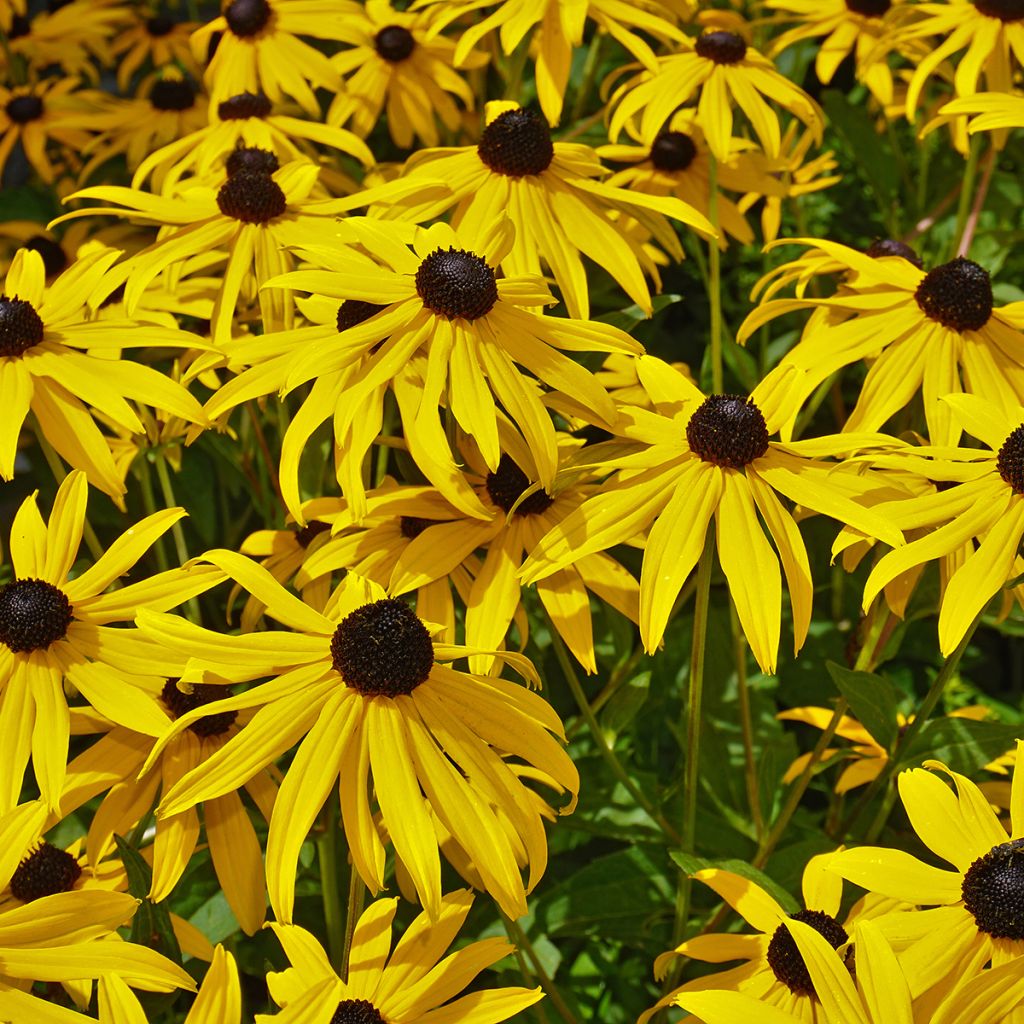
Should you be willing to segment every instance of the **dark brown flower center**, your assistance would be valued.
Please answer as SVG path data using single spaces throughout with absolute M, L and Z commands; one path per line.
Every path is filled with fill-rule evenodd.
M 337 317 L 337 328 L 339 332 L 361 324 L 386 307 L 361 300 L 348 299 L 343 301 L 338 308 Z
M 333 665 L 346 684 L 364 695 L 394 697 L 409 694 L 427 679 L 434 664 L 433 645 L 427 628 L 406 603 L 398 599 L 384 599 L 358 608 L 343 619 L 334 632 L 330 646 Z
M 982 857 L 974 861 L 965 874 L 962 884 L 962 891 L 965 907 L 974 918 L 978 929 L 996 939 L 1024 940 L 1024 839 L 1017 839 L 995 847 Z
M 34 95 L 19 95 L 9 100 L 5 109 L 10 120 L 18 124 L 26 124 L 43 116 L 44 107 L 42 99 Z
M 932 320 L 957 331 L 978 330 L 988 322 L 993 308 L 993 296 L 990 278 L 986 270 L 976 263 L 962 257 L 957 258 L 930 271 L 917 287 L 915 297 L 920 309 Z
M 878 18 L 884 16 L 891 7 L 891 0 L 845 0 L 846 6 L 849 11 L 853 13 L 872 18 Z
M 411 32 L 402 26 L 390 25 L 382 29 L 376 34 L 374 42 L 377 53 L 385 60 L 391 63 L 398 63 L 408 58 L 412 53 L 415 47 L 415 40 Z
M 484 258 L 468 251 L 451 248 L 437 249 L 422 261 L 415 277 L 417 291 L 425 306 L 433 311 L 450 319 L 462 317 L 468 320 L 475 320 L 489 312 L 499 298 L 495 274 Z
M 438 521 L 420 517 L 410 516 L 402 516 L 400 519 L 400 531 L 403 537 L 412 540 L 419 536 L 426 529 L 434 525 L 438 525 Z
M 12 895 L 20 901 L 28 903 L 43 897 L 71 891 L 82 873 L 82 868 L 74 856 L 44 841 L 38 848 L 20 863 L 11 878 L 9 886 Z
M 743 37 L 736 33 L 720 30 L 705 33 L 698 38 L 695 47 L 699 56 L 713 61 L 718 64 L 729 65 L 737 63 L 744 59 L 747 49 L 747 45 Z
M 161 692 L 161 700 L 176 719 L 192 711 L 231 696 L 231 692 L 223 687 L 207 684 L 194 684 L 190 693 L 179 690 L 176 679 L 168 679 Z M 237 711 L 224 711 L 207 716 L 191 723 L 187 728 L 199 737 L 206 738 L 226 733 L 234 723 L 237 717 Z
M 1024 424 L 1020 424 L 1006 438 L 1000 448 L 997 457 L 997 469 L 1003 480 L 1018 494 L 1024 495 Z
M 12 16 L 11 25 L 8 35 L 8 40 L 11 41 L 28 35 L 31 31 L 31 23 L 27 16 L 20 14 L 16 14 Z
M 340 1002 L 330 1019 L 329 1024 L 387 1024 L 386 1020 L 370 1001 L 362 999 L 348 999 Z
M 803 996 L 816 996 L 815 988 L 803 958 L 786 924 L 780 924 L 774 933 L 768 947 L 767 960 L 778 981 L 786 986 L 795 994 Z M 831 916 L 821 911 L 803 910 L 790 917 L 807 924 L 825 938 L 833 948 L 837 949 L 848 941 L 848 935 L 844 928 Z
M 263 119 L 270 114 L 272 107 L 270 100 L 263 93 L 256 94 L 244 91 L 218 104 L 218 117 L 222 120 L 241 120 L 254 118 Z
M 330 524 L 320 521 L 312 520 L 296 531 L 295 536 L 296 542 L 304 549 L 308 548 L 314 538 L 330 530 Z
M 686 436 L 691 450 L 704 461 L 722 467 L 741 469 L 764 454 L 768 450 L 769 436 L 763 413 L 751 400 L 735 395 L 710 395 L 690 418 L 686 428 Z
M 264 224 L 282 215 L 286 210 L 287 202 L 284 192 L 269 174 L 243 170 L 229 176 L 218 192 L 216 199 L 219 208 L 224 215 L 248 223 Z
M 263 30 L 269 20 L 271 13 L 271 8 L 267 0 L 232 0 L 224 11 L 224 16 L 230 29 L 236 36 L 244 38 L 254 36 Z
M 13 581 L 0 588 L 0 641 L 14 652 L 29 652 L 46 648 L 66 635 L 73 617 L 73 608 L 64 592 L 48 582 L 33 577 Z
M 166 111 L 182 111 L 194 107 L 196 93 L 194 88 L 187 80 L 159 80 L 154 86 L 150 94 L 150 102 L 155 109 Z
M 148 33 L 151 37 L 160 38 L 166 36 L 174 29 L 176 22 L 172 18 L 165 15 L 157 15 L 147 19 L 145 26 Z
M 230 177 L 242 171 L 270 175 L 279 169 L 279 161 L 275 153 L 258 147 L 238 146 L 226 159 L 226 172 Z
M 44 324 L 32 304 L 26 300 L 4 296 L 0 296 L 0 356 L 15 357 L 22 355 L 25 351 L 42 342 L 44 333 Z
M 975 8 L 985 15 L 1006 22 L 1024 20 L 1024 0 L 974 0 Z
M 901 241 L 892 239 L 877 239 L 865 250 L 865 254 L 874 259 L 893 256 L 902 257 L 920 269 L 923 268 L 923 261 L 914 249 L 909 245 Z
M 650 159 L 657 170 L 672 172 L 686 170 L 697 156 L 697 148 L 690 135 L 677 131 L 663 131 L 657 136 L 650 150 Z
M 51 278 L 61 273 L 68 265 L 68 258 L 62 247 L 57 242 L 42 235 L 34 235 L 25 244 L 25 248 L 39 253 L 43 261 L 46 277 Z
M 554 158 L 554 150 L 547 121 L 539 114 L 533 111 L 518 108 L 506 111 L 495 118 L 485 127 L 477 148 L 480 159 L 493 171 L 511 177 L 540 174 L 548 168 Z
M 486 489 L 492 501 L 507 513 L 511 512 L 515 504 L 523 493 L 531 484 L 529 478 L 510 456 L 503 454 L 500 459 L 497 470 L 488 474 L 485 483 Z M 541 489 L 531 494 L 515 508 L 515 516 L 527 516 L 541 513 L 551 506 L 554 499 Z

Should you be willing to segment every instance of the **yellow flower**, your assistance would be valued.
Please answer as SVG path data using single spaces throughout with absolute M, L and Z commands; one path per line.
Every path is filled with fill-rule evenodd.
M 859 522 L 869 531 L 898 545 L 903 538 L 884 518 L 853 500 L 872 486 L 867 476 L 842 473 L 843 487 L 837 486 L 835 466 L 822 458 L 886 442 L 876 435 L 839 435 L 789 444 L 768 440 L 787 413 L 779 398 L 787 386 L 785 375 L 769 375 L 748 399 L 733 395 L 705 395 L 680 373 L 650 355 L 639 359 L 639 374 L 658 411 L 620 409 L 616 432 L 637 444 L 633 454 L 615 454 L 601 465 L 620 473 L 541 540 L 521 570 L 525 582 L 538 581 L 592 553 L 632 540 L 649 527 L 640 582 L 640 632 L 646 650 L 657 649 L 679 592 L 701 556 L 712 516 L 716 518 L 718 555 L 749 644 L 763 672 L 775 672 L 780 631 L 782 583 L 778 559 L 757 516 L 759 512 L 780 554 L 793 606 L 795 652 L 801 648 L 810 622 L 812 589 L 808 557 L 795 521 L 776 496 L 776 490 L 796 503 L 847 523 Z
M 155 70 L 173 65 L 184 70 L 190 76 L 199 78 L 200 66 L 193 57 L 189 43 L 190 35 L 199 27 L 195 22 L 177 20 L 164 10 L 153 14 L 151 10 L 132 10 L 133 24 L 122 27 L 112 39 L 111 52 L 116 61 L 118 90 L 127 94 L 134 73 L 149 63 Z
M 202 557 L 222 568 L 266 605 L 268 614 L 293 630 L 224 637 L 174 617 L 140 612 L 139 625 L 149 637 L 171 648 L 196 652 L 182 681 L 224 684 L 272 677 L 254 688 L 183 715 L 155 747 L 149 762 L 183 729 L 206 716 L 259 707 L 250 724 L 165 793 L 158 814 L 164 817 L 231 791 L 298 742 L 299 747 L 287 771 L 271 819 L 266 861 L 269 896 L 279 922 L 292 920 L 298 852 L 339 775 L 342 820 L 355 868 L 372 893 L 383 887 L 385 850 L 371 811 L 367 786 L 372 782 L 383 824 L 412 878 L 423 906 L 435 920 L 442 908 L 439 850 L 428 806 L 470 856 L 487 889 L 510 917 L 526 913 L 525 896 L 542 877 L 547 855 L 541 816 L 527 797 L 525 786 L 498 751 L 538 768 L 575 801 L 578 773 L 558 741 L 564 737 L 560 720 L 542 698 L 501 678 L 470 675 L 453 669 L 449 662 L 474 654 L 492 654 L 535 682 L 533 666 L 520 655 L 475 650 L 432 641 L 430 631 L 403 601 L 387 597 L 380 587 L 349 573 L 320 613 L 288 594 L 266 570 L 240 555 L 217 550 Z M 527 853 L 530 877 L 525 887 L 516 860 L 516 850 Z M 502 827 L 498 813 L 514 824 L 514 841 Z
M 11 528 L 10 553 L 15 579 L 0 589 L 0 733 L 9 739 L 0 762 L 0 812 L 16 805 L 26 767 L 30 758 L 43 799 L 56 810 L 64 782 L 70 721 L 63 685 L 67 679 L 90 705 L 111 720 L 160 734 L 168 722 L 146 690 L 147 678 L 158 650 L 132 629 L 111 628 L 109 623 L 129 621 L 142 606 L 163 611 L 201 592 L 223 577 L 209 566 L 190 571 L 172 570 L 104 593 L 113 582 L 123 576 L 167 529 L 186 513 L 178 508 L 157 512 L 126 531 L 91 568 L 73 578 L 68 578 L 78 554 L 86 514 L 87 486 L 84 474 L 72 471 L 58 491 L 48 526 L 44 524 L 32 495 L 22 503 Z
M 615 142 L 625 124 L 642 112 L 638 133 L 645 141 L 652 142 L 677 108 L 699 92 L 696 117 L 715 159 L 723 163 L 729 159 L 733 133 L 733 104 L 745 114 L 767 156 L 779 156 L 782 138 L 778 116 L 766 100 L 773 100 L 805 123 L 820 143 L 824 116 L 814 101 L 800 88 L 780 74 L 769 60 L 749 45 L 739 32 L 712 30 L 680 47 L 680 52 L 659 58 L 656 70 L 643 70 L 617 87 L 610 100 L 613 109 L 608 133 Z
M 430 31 L 431 13 L 395 10 L 387 0 L 370 0 L 347 18 L 337 37 L 350 46 L 333 55 L 331 62 L 346 83 L 332 101 L 327 117 L 328 124 L 343 125 L 351 121 L 356 132 L 364 137 L 374 128 L 386 108 L 386 123 L 391 137 L 400 148 L 410 149 L 416 137 L 428 146 L 439 146 L 438 118 L 451 134 L 461 127 L 464 110 L 474 109 L 474 93 L 453 66 L 456 43 Z M 465 50 L 458 65 L 466 70 L 485 66 L 488 56 Z M 461 101 L 463 110 L 454 101 L 453 96 Z
M 653 69 L 656 64 L 655 54 L 639 32 L 647 33 L 662 41 L 679 41 L 684 38 L 676 25 L 672 1 L 646 0 L 627 4 L 617 0 L 586 0 L 569 8 L 558 0 L 420 0 L 413 6 L 444 5 L 433 24 L 433 32 L 438 32 L 457 20 L 468 18 L 472 24 L 461 33 L 455 55 L 455 63 L 460 66 L 476 44 L 494 30 L 498 30 L 501 49 L 507 56 L 523 45 L 528 33 L 534 32 L 535 74 L 538 98 L 545 117 L 553 126 L 559 123 L 566 94 L 573 51 L 582 45 L 587 20 L 594 21 L 597 30 L 606 33 L 647 67 Z M 480 12 L 495 5 L 496 10 L 481 19 Z
M 968 123 L 967 130 L 972 134 L 979 131 L 995 131 L 1000 129 L 1024 127 L 1024 95 L 997 92 L 985 92 L 958 99 L 945 104 L 939 111 L 940 118 L 931 124 L 936 124 L 953 116 L 973 115 Z
M 536 988 L 477 989 L 456 999 L 482 970 L 515 951 L 504 939 L 491 938 L 473 942 L 444 957 L 473 904 L 472 893 L 463 889 L 442 897 L 436 916 L 421 913 L 405 930 L 396 946 L 391 950 L 391 926 L 398 906 L 398 899 L 377 900 L 363 911 L 353 932 L 351 960 L 346 980 L 339 978 L 316 938 L 302 927 L 288 924 L 271 924 L 292 967 L 267 977 L 271 995 L 284 1012 L 276 1016 L 258 1015 L 256 1024 L 272 1024 L 276 1021 L 326 1021 L 330 1008 L 335 1006 L 332 1019 L 372 1024 L 394 1021 L 443 1021 L 447 1024 L 498 1024 L 537 1002 L 544 994 Z
M 901 772 L 898 780 L 900 796 L 911 824 L 923 844 L 938 858 L 955 866 L 952 871 L 934 867 L 903 851 L 866 847 L 838 852 L 830 868 L 870 892 L 929 908 L 878 922 L 898 951 L 915 999 L 934 986 L 940 986 L 931 998 L 953 986 L 957 980 L 991 962 L 997 967 L 1024 955 L 1024 911 L 1020 899 L 1020 851 L 1024 843 L 1024 772 L 1014 770 L 1010 833 L 1009 837 L 976 784 L 935 761 L 927 761 L 924 768 Z M 933 772 L 943 771 L 955 781 L 956 795 Z
M 203 343 L 196 336 L 171 328 L 119 318 L 99 322 L 87 320 L 86 303 L 100 287 L 105 274 L 120 252 L 100 247 L 73 263 L 47 287 L 43 260 L 37 251 L 19 250 L 10 266 L 0 300 L 0 391 L 6 411 L 0 436 L 0 477 L 12 479 L 17 439 L 30 410 L 46 439 L 69 464 L 84 471 L 92 484 L 118 500 L 125 490 L 105 438 L 96 425 L 91 407 L 131 433 L 142 433 L 143 426 L 125 398 L 143 402 L 193 422 L 202 422 L 204 416 L 196 400 L 180 385 L 155 369 L 123 358 L 103 358 L 113 348 L 116 357 L 124 347 L 160 346 L 179 347 Z
M 911 263 L 899 250 L 881 251 L 881 260 L 839 244 L 815 239 L 792 240 L 812 247 L 855 274 L 830 298 L 801 297 L 766 301 L 749 315 L 737 334 L 741 343 L 772 318 L 801 308 L 815 311 L 797 346 L 787 355 L 785 363 L 805 373 L 797 379 L 793 402 L 800 402 L 831 374 L 861 359 L 875 357 L 858 397 L 858 401 L 842 429 L 853 432 L 878 430 L 921 390 L 930 441 L 939 446 L 955 444 L 962 433 L 949 405 L 939 401 L 944 395 L 961 390 L 961 371 L 966 389 L 1000 406 L 1024 400 L 1024 331 L 1024 302 L 995 307 L 989 273 L 977 263 L 960 257 L 927 272 Z

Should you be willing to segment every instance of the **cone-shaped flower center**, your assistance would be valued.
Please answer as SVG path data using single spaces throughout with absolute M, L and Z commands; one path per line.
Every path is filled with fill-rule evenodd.
M 497 470 L 488 474 L 485 483 L 485 487 L 492 501 L 507 513 L 511 511 L 516 502 L 526 489 L 531 485 L 531 481 L 518 465 L 507 454 L 503 454 L 500 459 Z M 541 513 L 552 505 L 554 499 L 542 490 L 538 490 L 525 499 L 515 510 L 516 516 L 527 516 Z
M 1017 427 L 1007 436 L 999 450 L 997 457 L 997 469 L 1003 480 L 1018 494 L 1024 495 L 1024 423 Z
M 147 31 L 150 36 L 157 38 L 163 37 L 167 35 L 174 29 L 176 22 L 171 18 L 165 15 L 157 15 L 147 19 L 145 26 Z
M 315 537 L 330 530 L 330 524 L 316 520 L 312 520 L 295 532 L 295 541 L 303 548 L 307 548 Z
M 0 588 L 0 641 L 14 652 L 28 652 L 48 648 L 51 644 L 65 636 L 73 617 L 73 609 L 66 595 L 54 585 L 39 579 L 27 578 L 13 581 Z
M 258 147 L 239 146 L 227 157 L 226 166 L 227 175 L 232 176 L 240 172 L 270 175 L 279 169 L 279 161 L 275 153 Z
M 662 171 L 682 171 L 689 167 L 697 155 L 697 147 L 689 135 L 678 131 L 663 131 L 656 138 L 650 150 L 650 158 L 655 168 Z
M 168 679 L 161 692 L 161 700 L 176 719 L 194 710 L 230 696 L 230 692 L 223 687 L 207 684 L 194 684 L 190 693 L 182 692 L 174 679 Z M 212 737 L 227 732 L 237 719 L 237 711 L 226 711 L 211 715 L 193 722 L 187 728 L 199 737 Z
M 46 277 L 51 278 L 62 272 L 68 265 L 68 258 L 62 247 L 56 242 L 42 235 L 35 235 L 25 243 L 25 248 L 39 253 L 43 261 Z
M 746 55 L 747 45 L 743 37 L 736 33 L 721 30 L 708 32 L 700 36 L 695 45 L 696 51 L 698 55 L 719 64 L 730 65 L 740 62 Z
M 424 530 L 434 525 L 438 525 L 438 521 L 420 517 L 410 516 L 402 516 L 400 519 L 400 531 L 403 537 L 407 539 L 412 540 L 419 536 Z
M 272 108 L 270 100 L 263 93 L 256 94 L 248 92 L 242 92 L 218 104 L 218 117 L 222 120 L 241 120 L 254 118 L 262 119 L 268 116 Z
M 385 1019 L 370 1001 L 362 999 L 347 999 L 339 1003 L 328 1024 L 386 1024 Z
M 74 856 L 44 841 L 38 848 L 20 863 L 10 880 L 9 886 L 12 896 L 21 901 L 27 903 L 46 896 L 71 891 L 82 873 L 82 868 Z
M 490 311 L 499 298 L 494 271 L 484 258 L 468 251 L 451 248 L 437 249 L 422 261 L 415 277 L 417 291 L 425 306 L 433 311 L 450 319 L 461 317 L 470 320 L 478 319 Z
M 789 930 L 784 924 L 780 924 L 774 933 L 768 947 L 767 960 L 778 981 L 786 986 L 795 994 L 805 996 L 816 996 L 815 988 L 803 958 Z M 821 934 L 835 950 L 848 941 L 848 934 L 833 917 L 821 911 L 804 910 L 790 916 L 795 920 L 805 923 Z
M 427 679 L 434 664 L 433 647 L 429 632 L 409 606 L 399 599 L 384 599 L 358 608 L 343 619 L 334 632 L 330 646 L 333 665 L 347 685 L 365 695 L 395 697 L 409 694 Z
M 996 939 L 1024 940 L 1024 839 L 1017 839 L 995 847 L 969 867 L 962 882 L 962 891 L 965 907 L 974 918 L 978 929 Z
M 391 63 L 398 63 L 408 58 L 415 48 L 415 40 L 411 32 L 402 26 L 390 25 L 382 29 L 376 34 L 374 42 L 376 50 L 380 57 Z
M 9 100 L 5 108 L 7 114 L 10 120 L 18 124 L 26 124 L 43 116 L 44 107 L 42 99 L 34 95 L 19 95 Z
M 687 440 L 692 451 L 704 461 L 723 467 L 741 469 L 768 451 L 769 436 L 763 413 L 751 400 L 735 395 L 710 395 L 690 418 L 686 428 Z
M 155 109 L 166 111 L 181 111 L 193 108 L 196 94 L 192 85 L 185 80 L 159 80 L 154 86 L 150 94 L 150 102 Z
M 988 322 L 993 308 L 993 295 L 988 272 L 976 263 L 962 257 L 957 258 L 930 271 L 917 287 L 915 297 L 920 309 L 932 320 L 957 331 L 978 330 Z
M 248 223 L 264 224 L 282 215 L 286 211 L 287 202 L 284 192 L 269 174 L 243 170 L 229 176 L 218 192 L 216 199 L 219 208 L 224 215 Z
M 44 324 L 32 304 L 25 300 L 0 295 L 0 356 L 13 357 L 21 355 L 30 348 L 42 342 L 44 333 Z
M 902 257 L 920 269 L 923 265 L 923 261 L 914 249 L 909 245 L 901 241 L 892 239 L 877 239 L 866 249 L 865 254 L 874 259 L 895 256 Z
M 380 305 L 360 300 L 347 299 L 340 304 L 337 314 L 337 328 L 339 332 L 363 323 L 385 307 Z
M 891 0 L 845 0 L 847 9 L 851 12 L 867 17 L 877 18 L 885 15 L 891 7 Z
M 1024 20 L 1024 0 L 974 0 L 974 4 L 977 10 L 983 14 L 1007 22 Z
M 237 37 L 250 37 L 259 33 L 266 26 L 271 14 L 271 9 L 267 0 L 232 0 L 224 11 L 224 16 L 230 29 Z
M 478 145 L 478 154 L 483 163 L 497 173 L 513 177 L 540 174 L 548 168 L 554 158 L 554 150 L 547 121 L 539 113 L 518 108 L 506 111 L 495 118 L 485 127 Z

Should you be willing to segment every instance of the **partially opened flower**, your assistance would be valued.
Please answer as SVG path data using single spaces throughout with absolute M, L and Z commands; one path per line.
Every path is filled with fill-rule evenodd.
M 33 494 L 23 502 L 12 525 L 10 553 L 15 579 L 0 589 L 0 733 L 10 739 L 0 758 L 0 812 L 16 805 L 29 759 L 46 805 L 58 808 L 65 776 L 70 722 L 63 682 L 70 682 L 87 702 L 107 718 L 159 735 L 168 725 L 145 686 L 158 649 L 132 629 L 111 628 L 110 623 L 130 621 L 139 607 L 165 610 L 207 589 L 223 576 L 209 567 L 164 572 L 105 593 L 185 511 L 177 508 L 160 511 L 131 527 L 87 570 L 70 579 L 82 537 L 88 490 L 84 474 L 73 471 L 59 488 L 48 526 L 42 522 Z
M 378 900 L 366 907 L 355 926 L 349 970 L 345 981 L 338 976 L 316 938 L 302 927 L 288 924 L 271 924 L 292 966 L 267 978 L 272 998 L 284 1011 L 277 1015 L 257 1015 L 257 1024 L 272 1024 L 276 1021 L 340 1022 L 344 1024 L 411 1024 L 416 1021 L 443 1021 L 447 1024 L 499 1024 L 542 999 L 542 990 L 520 988 L 480 989 L 461 995 L 482 971 L 515 950 L 505 939 L 491 938 L 471 943 L 445 956 L 472 906 L 473 896 L 467 889 L 444 895 L 436 917 L 422 912 L 406 929 L 392 951 L 392 922 L 399 904 L 397 899 Z
M 204 421 L 200 406 L 182 386 L 155 369 L 122 357 L 121 349 L 146 346 L 187 347 L 202 340 L 182 330 L 120 318 L 97 321 L 90 319 L 87 305 L 120 252 L 100 246 L 73 263 L 47 286 L 43 257 L 37 251 L 19 250 L 8 271 L 0 300 L 0 394 L 4 395 L 5 413 L 0 438 L 0 477 L 12 479 L 18 435 L 30 410 L 48 443 L 72 466 L 84 471 L 92 484 L 118 500 L 125 489 L 106 440 L 94 417 L 100 412 L 131 433 L 142 433 L 144 427 L 126 399 L 142 402 L 196 423 Z
M 823 115 L 815 102 L 799 87 L 777 71 L 773 63 L 748 44 L 740 33 L 716 29 L 705 33 L 695 41 L 687 41 L 677 53 L 659 57 L 656 70 L 642 70 L 618 86 L 611 97 L 612 114 L 609 126 L 609 137 L 615 142 L 626 122 L 639 116 L 639 135 L 647 142 L 653 142 L 677 108 L 697 96 L 697 118 L 712 153 L 719 162 L 728 161 L 733 138 L 734 106 L 745 115 L 767 155 L 778 156 L 783 136 L 778 115 L 768 101 L 773 101 L 805 123 L 820 143 Z
M 626 4 L 613 0 L 590 0 L 568 7 L 556 0 L 418 0 L 414 7 L 434 6 L 433 32 L 439 32 L 455 22 L 468 18 L 470 26 L 462 31 L 455 54 L 455 63 L 460 66 L 478 42 L 494 31 L 498 32 L 502 51 L 509 56 L 532 34 L 538 98 L 545 117 L 553 126 L 559 123 L 567 90 L 573 51 L 582 45 L 587 21 L 593 21 L 597 31 L 604 31 L 647 67 L 653 69 L 656 62 L 655 54 L 642 34 L 648 34 L 663 42 L 677 42 L 684 38 L 676 23 L 673 3 L 647 0 Z M 481 13 L 493 7 L 492 11 L 481 18 Z
M 452 668 L 450 662 L 474 654 L 491 654 L 536 682 L 533 666 L 519 654 L 480 651 L 432 641 L 430 630 L 406 603 L 350 572 L 320 613 L 293 597 L 258 564 L 225 550 L 204 555 L 266 604 L 268 614 L 291 629 L 224 637 L 174 617 L 140 613 L 139 623 L 146 635 L 171 648 L 196 652 L 183 681 L 222 685 L 271 677 L 253 688 L 182 715 L 155 748 L 150 761 L 182 730 L 208 716 L 258 707 L 249 724 L 165 793 L 158 815 L 166 816 L 229 792 L 298 743 L 271 816 L 266 865 L 271 904 L 279 921 L 291 922 L 299 850 L 339 776 L 342 819 L 354 866 L 372 893 L 384 886 L 385 849 L 372 812 L 370 786 L 392 844 L 408 870 L 423 906 L 435 920 L 442 910 L 439 849 L 428 807 L 469 855 L 489 891 L 510 917 L 526 913 L 525 897 L 543 875 L 547 854 L 542 818 L 506 757 L 534 766 L 574 803 L 579 781 L 576 769 L 558 741 L 564 737 L 560 720 L 543 698 L 502 678 L 471 675 Z M 524 886 L 515 854 L 525 852 L 530 877 Z M 498 812 L 514 825 L 515 843 L 498 820 Z
M 454 66 L 455 42 L 429 30 L 433 12 L 395 10 L 388 0 L 370 0 L 347 18 L 338 38 L 350 45 L 330 58 L 333 65 L 346 82 L 344 88 L 338 91 L 327 113 L 329 124 L 351 124 L 360 136 L 368 135 L 386 109 L 386 123 L 391 137 L 400 148 L 409 149 L 417 138 L 429 147 L 440 143 L 437 120 L 452 134 L 462 125 L 464 112 L 474 108 L 474 93 Z M 468 51 L 459 58 L 459 69 L 481 68 L 488 63 L 487 55 Z
M 640 580 L 640 632 L 646 650 L 654 651 L 660 643 L 677 595 L 701 556 L 712 517 L 716 523 L 716 548 L 742 626 L 758 664 L 767 672 L 775 672 L 781 623 L 781 559 L 793 607 L 795 652 L 803 645 L 810 620 L 812 588 L 808 558 L 798 527 L 776 492 L 807 508 L 848 523 L 861 522 L 865 531 L 901 544 L 901 535 L 886 519 L 854 499 L 867 497 L 875 484 L 868 475 L 842 473 L 824 458 L 888 442 L 876 435 L 839 435 L 787 444 L 768 440 L 788 414 L 784 402 L 786 375 L 774 374 L 764 379 L 749 399 L 734 395 L 703 395 L 689 379 L 659 360 L 646 355 L 639 360 L 639 374 L 658 411 L 620 408 L 618 433 L 636 443 L 635 451 L 601 460 L 600 447 L 593 449 L 595 465 L 620 472 L 540 541 L 520 572 L 525 582 L 537 582 L 593 553 L 630 540 L 649 528 Z M 758 514 L 769 528 L 770 542 Z

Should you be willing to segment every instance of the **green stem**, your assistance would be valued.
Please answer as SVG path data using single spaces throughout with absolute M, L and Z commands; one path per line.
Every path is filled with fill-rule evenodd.
M 565 1001 L 550 975 L 546 972 L 534 947 L 526 933 L 517 922 L 502 914 L 503 922 L 510 941 L 525 953 L 540 985 L 551 1004 L 562 1019 L 568 1024 L 577 1024 L 575 1016 Z
M 579 681 L 569 653 L 549 616 L 548 622 L 557 659 L 582 716 L 601 755 L 611 772 L 637 803 L 659 827 L 672 844 L 681 846 L 682 840 L 679 834 L 630 777 L 605 736 Z
M 570 119 L 570 123 L 575 123 L 581 118 L 595 80 L 600 60 L 600 53 L 604 38 L 603 34 L 596 26 L 586 56 L 580 84 L 575 97 Z
M 328 957 L 333 967 L 341 974 L 345 966 L 345 940 L 346 934 L 345 921 L 341 906 L 341 892 L 338 852 L 339 823 L 339 806 L 337 798 L 328 800 L 325 830 L 318 840 L 318 857 L 327 941 Z M 353 878 L 357 877 L 357 872 L 353 864 L 349 887 L 351 892 Z M 350 895 L 349 904 L 353 903 Z
M 740 626 L 735 606 L 730 601 L 730 619 L 737 678 L 737 684 L 741 731 L 744 750 L 744 771 L 746 792 L 756 836 L 759 842 L 764 830 L 764 823 L 760 800 L 756 758 L 754 746 L 754 734 L 750 703 L 747 674 L 746 642 Z
M 959 194 L 955 231 L 948 258 L 952 259 L 960 249 L 967 225 L 968 217 L 974 193 L 974 186 L 981 149 L 982 139 L 980 134 L 971 138 L 968 158 Z
M 716 232 L 716 237 L 709 240 L 709 273 L 710 333 L 712 384 L 712 394 L 723 394 L 724 383 L 722 357 L 721 259 L 721 252 L 717 236 L 719 231 L 718 178 L 717 159 L 709 152 L 708 157 L 709 179 L 709 219 Z
M 180 507 L 175 497 L 171 479 L 167 466 L 167 461 L 161 452 L 157 451 L 154 460 L 158 480 L 166 508 Z M 172 524 L 171 530 L 179 565 L 184 566 L 190 559 L 182 525 L 180 520 Z M 199 605 L 196 598 L 191 598 L 185 603 L 193 622 L 201 622 Z
M 506 67 L 506 74 L 505 99 L 517 102 L 521 100 L 521 88 L 523 74 L 528 58 L 531 41 L 531 33 L 527 33 L 513 53 L 509 56 Z
M 139 468 L 138 476 L 143 504 L 147 516 L 155 514 L 158 510 L 152 483 L 152 476 L 148 457 L 146 453 L 141 453 L 141 457 L 137 459 L 136 464 Z M 161 534 L 153 548 L 159 571 L 166 571 L 172 566 L 166 547 L 166 534 Z
M 982 213 L 996 163 L 997 155 L 997 149 L 993 145 L 986 154 L 980 183 L 965 225 L 964 232 L 957 250 L 957 256 L 966 257 L 969 251 Z
M 349 883 L 340 977 L 347 982 L 355 929 L 362 912 L 366 893 L 366 889 L 353 862 L 351 869 Z

